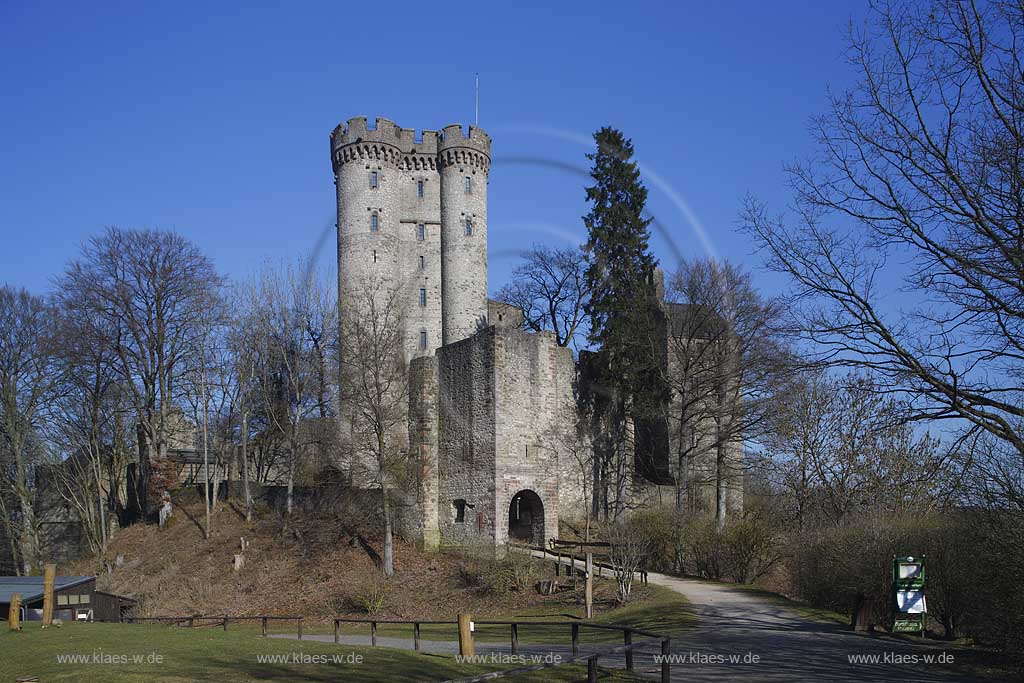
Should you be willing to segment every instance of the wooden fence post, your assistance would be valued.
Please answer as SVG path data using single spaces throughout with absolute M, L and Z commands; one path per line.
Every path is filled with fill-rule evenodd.
M 371 624 L 371 646 L 377 646 L 377 621 L 372 621 Z
M 21 595 L 20 593 L 15 593 L 11 595 L 9 607 L 9 618 L 8 616 L 9 629 L 13 631 L 20 631 L 21 629 L 20 619 Z
M 588 659 L 588 674 L 587 679 L 588 683 L 597 683 L 598 679 L 598 674 L 597 663 L 598 659 L 596 656 Z
M 634 666 L 633 651 L 631 648 L 625 650 L 625 669 L 630 672 L 634 671 Z M 624 640 L 624 645 L 628 648 L 632 643 L 632 632 L 628 630 L 623 630 Z
M 414 650 L 419 653 L 421 649 L 420 638 L 420 623 L 414 623 Z
M 263 637 L 267 637 L 267 624 L 268 620 L 266 616 L 261 616 L 261 628 Z
M 225 615 L 223 621 L 223 630 L 225 633 L 228 629 L 228 623 L 229 619 L 228 615 Z
M 573 658 L 579 655 L 579 623 L 572 623 L 571 626 L 572 654 Z
M 340 639 L 339 634 L 340 622 L 336 617 L 334 620 L 334 643 L 339 645 Z
M 44 568 L 43 599 L 42 629 L 52 625 L 53 614 L 53 610 L 55 599 L 55 587 L 56 565 L 51 563 L 47 563 Z
M 474 648 L 473 635 L 471 629 L 471 616 L 468 614 L 458 614 L 459 644 L 459 651 L 461 656 L 468 657 L 473 657 L 475 653 Z
M 661 647 L 662 660 L 661 671 L 661 683 L 670 683 L 670 664 L 669 660 L 670 648 L 670 638 L 666 638 L 662 640 Z
M 518 623 L 511 623 L 511 652 L 513 655 L 518 654 Z
M 586 572 L 585 595 L 585 615 L 588 620 L 593 618 L 593 553 L 586 553 Z

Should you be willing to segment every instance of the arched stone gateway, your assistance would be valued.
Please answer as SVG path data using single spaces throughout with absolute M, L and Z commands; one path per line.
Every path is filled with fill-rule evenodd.
M 531 490 L 526 489 L 516 493 L 511 500 L 508 517 L 508 535 L 510 540 L 531 543 L 535 545 L 543 545 L 545 537 L 544 518 L 544 505 L 538 494 Z

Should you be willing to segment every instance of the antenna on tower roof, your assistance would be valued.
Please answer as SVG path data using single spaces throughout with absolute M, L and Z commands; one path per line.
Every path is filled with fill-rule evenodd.
M 479 126 L 479 76 L 478 72 L 474 75 L 476 76 L 475 85 L 475 126 Z

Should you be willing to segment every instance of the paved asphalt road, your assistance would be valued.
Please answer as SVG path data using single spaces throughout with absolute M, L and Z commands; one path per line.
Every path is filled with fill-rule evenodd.
M 721 585 L 651 573 L 649 581 L 682 593 L 692 604 L 698 619 L 696 627 L 682 634 L 673 634 L 672 653 L 677 659 L 672 666 L 672 680 L 698 683 L 734 681 L 778 682 L 805 681 L 832 681 L 849 683 L 951 681 L 974 680 L 958 673 L 948 664 L 939 663 L 939 657 L 948 652 L 941 643 L 917 644 L 887 637 L 853 634 L 837 626 L 808 620 L 759 596 Z M 564 646 L 521 645 L 520 652 L 525 655 L 553 653 L 568 657 L 570 648 Z M 652 649 L 637 654 L 637 671 L 654 677 L 657 671 L 653 658 L 656 651 Z M 424 652 L 451 653 L 458 650 L 455 642 L 422 641 Z M 380 637 L 377 642 L 380 646 L 412 649 L 412 640 Z M 509 653 L 508 645 L 479 643 L 476 654 Z M 369 645 L 369 636 L 344 636 L 341 642 L 352 645 Z M 601 658 L 601 667 L 624 666 L 623 658 L 619 656 Z M 852 663 L 851 656 L 878 657 L 878 663 Z M 582 646 L 581 653 L 601 651 L 602 646 Z M 331 641 L 333 636 L 306 636 L 307 639 Z

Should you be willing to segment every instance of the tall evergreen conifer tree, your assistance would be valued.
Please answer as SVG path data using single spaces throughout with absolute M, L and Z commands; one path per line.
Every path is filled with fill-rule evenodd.
M 615 504 L 604 508 L 616 516 L 621 508 L 626 486 L 626 419 L 654 418 L 666 393 L 659 383 L 657 368 L 658 358 L 653 340 L 657 339 L 656 329 L 662 318 L 657 307 L 654 273 L 658 262 L 649 249 L 649 218 L 643 217 L 647 195 L 633 156 L 633 144 L 619 131 L 606 126 L 594 134 L 597 151 L 587 156 L 593 163 L 591 174 L 595 184 L 585 190 L 592 209 L 583 219 L 589 234 L 586 250 L 590 263 L 586 275 L 591 294 L 587 312 L 591 323 L 589 342 L 599 348 L 600 360 L 595 364 L 604 395 L 594 407 L 604 413 L 607 432 L 604 436 L 604 472 L 615 479 Z

